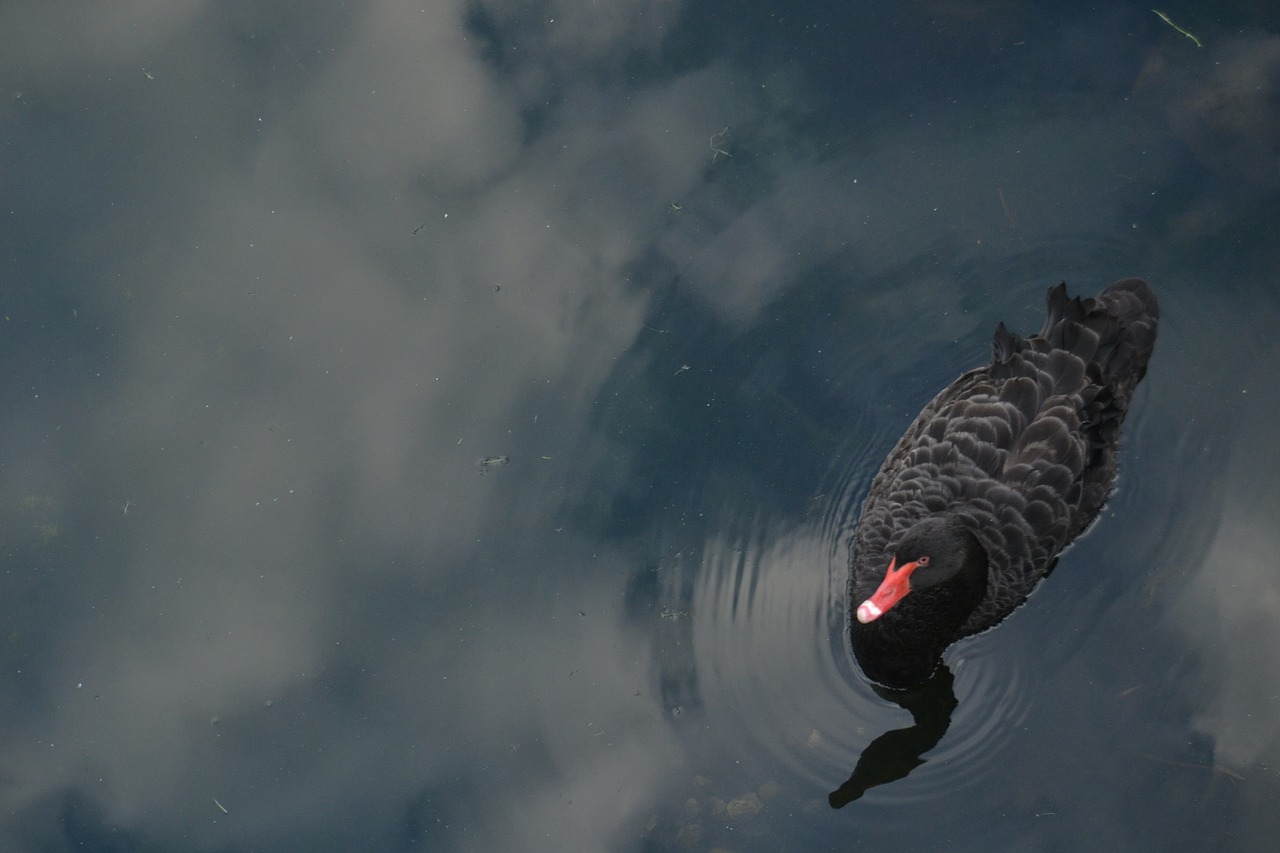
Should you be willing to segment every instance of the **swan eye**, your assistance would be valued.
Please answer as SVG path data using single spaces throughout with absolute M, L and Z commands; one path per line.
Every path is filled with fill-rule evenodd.
M 930 557 L 926 555 L 921 557 L 916 561 L 919 566 L 927 566 L 930 561 Z

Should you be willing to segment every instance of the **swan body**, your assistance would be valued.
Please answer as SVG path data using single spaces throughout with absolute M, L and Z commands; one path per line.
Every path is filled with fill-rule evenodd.
M 964 373 L 928 403 L 890 452 L 872 484 L 857 525 L 850 564 L 851 643 L 855 656 L 868 679 L 890 687 L 908 687 L 930 676 L 949 644 L 998 624 L 1025 600 L 1037 583 L 1052 570 L 1061 551 L 1090 525 L 1114 488 L 1121 425 L 1138 382 L 1143 378 L 1156 338 L 1159 310 L 1153 290 L 1141 279 L 1117 281 L 1094 298 L 1067 297 L 1065 283 L 1048 289 L 1046 322 L 1039 334 L 1023 339 L 1000 324 L 995 331 L 992 363 Z

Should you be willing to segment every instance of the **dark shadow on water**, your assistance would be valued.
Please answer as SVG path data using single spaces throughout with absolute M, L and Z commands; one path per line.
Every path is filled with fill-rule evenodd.
M 888 731 L 871 742 L 862 753 L 850 778 L 828 796 L 831 808 L 838 809 L 860 798 L 873 787 L 902 779 L 926 761 L 921 756 L 939 743 L 949 728 L 952 714 L 958 704 L 954 692 L 954 678 L 949 668 L 943 663 L 928 680 L 914 688 L 899 690 L 875 687 L 876 693 L 884 699 L 900 706 L 912 715 L 914 726 Z

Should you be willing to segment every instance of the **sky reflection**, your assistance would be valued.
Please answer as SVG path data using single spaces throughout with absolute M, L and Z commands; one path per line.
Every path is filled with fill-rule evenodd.
M 1037 788 L 1053 771 L 1092 781 L 1073 761 L 1102 756 L 1159 711 L 1151 694 L 1118 694 L 1161 679 L 1186 728 L 1162 716 L 1125 777 L 1158 786 L 1169 768 L 1202 767 L 1188 795 L 1231 805 L 1246 840 L 1267 832 L 1273 779 L 1280 581 L 1272 570 L 1275 389 L 1273 250 L 1266 241 L 1276 185 L 1265 168 L 1275 103 L 1241 90 L 1204 105 L 1232 74 L 1277 68 L 1276 36 L 1208 32 L 1212 66 L 1177 53 L 1145 11 L 1097 13 L 1048 31 L 1036 16 L 918 4 L 872 15 L 839 52 L 821 10 L 695 9 L 676 1 L 269 4 L 195 2 L 82 3 L 73 16 L 37 0 L 14 0 L 0 10 L 6 261 L 0 611 L 2 836 L 9 849 L 192 850 L 589 850 L 709 846 L 729 826 L 748 848 L 791 834 L 818 849 L 891 835 L 910 805 L 955 795 L 970 807 L 921 830 L 968 831 L 967 816 L 1073 810 Z M 925 398 L 985 352 L 996 320 L 1038 328 L 1043 289 L 1063 277 L 1085 292 L 1131 272 L 1152 278 L 1171 317 L 1125 448 L 1125 481 L 1115 511 L 1072 559 L 1162 560 L 1174 573 L 1102 582 L 1068 572 L 1007 625 L 958 651 L 956 733 L 915 785 L 878 795 L 852 820 L 824 806 L 867 740 L 902 717 L 867 690 L 839 645 L 849 517 L 885 449 Z M 1030 817 L 1006 838 L 1069 842 L 1089 808 L 1106 827 L 1126 823 L 1107 783 L 1056 830 Z M 897 20 L 919 39 L 920 76 L 899 82 L 880 44 Z M 770 49 L 746 56 L 720 40 L 749 29 Z M 1185 530 L 1180 553 L 1143 530 Z M 1097 663 L 1119 646 L 1142 672 Z M 969 85 L 950 79 L 958 56 L 974 59 Z M 1090 741 L 1092 714 L 1121 726 Z M 1079 723 L 1050 746 L 1067 706 Z M 1205 755 L 1178 751 L 1191 731 Z M 1165 837 L 1127 829 L 1134 846 Z

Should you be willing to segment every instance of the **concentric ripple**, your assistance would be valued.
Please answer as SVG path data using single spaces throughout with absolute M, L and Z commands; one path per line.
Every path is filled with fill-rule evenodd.
M 672 619 L 683 619 L 704 725 L 732 740 L 731 753 L 770 776 L 782 768 L 811 787 L 812 794 L 829 792 L 849 777 L 863 749 L 880 734 L 911 725 L 909 713 L 877 695 L 855 666 L 847 642 L 847 598 L 849 550 L 858 510 L 892 436 L 885 429 L 846 448 L 804 521 L 774 518 L 755 507 L 728 508 L 717 531 L 702 544 L 700 558 L 683 563 L 688 597 L 663 606 Z M 994 646 L 979 639 L 962 643 L 946 657 L 955 671 L 958 706 L 946 736 L 907 781 L 873 790 L 868 796 L 903 804 L 927 800 L 980 780 L 1010 728 L 1027 712 L 1023 679 L 1000 658 L 983 653 Z
M 853 661 L 848 642 L 848 562 L 859 511 L 878 467 L 902 428 L 903 412 L 867 413 L 848 429 L 849 440 L 836 450 L 824 481 L 799 518 L 736 481 L 723 482 L 710 470 L 690 504 L 711 508 L 700 542 L 683 541 L 678 570 L 667 579 L 660 597 L 679 635 L 683 710 L 696 707 L 698 736 L 721 739 L 717 753 L 730 755 L 760 778 L 789 777 L 817 801 L 849 779 L 862 753 L 879 735 L 913 725 L 910 713 L 875 692 Z M 864 798 L 878 806 L 859 815 L 870 824 L 900 822 L 903 808 L 938 800 L 983 784 L 1001 763 L 1011 741 L 1033 710 L 1041 664 L 1051 671 L 1077 651 L 1079 641 L 1103 615 L 1096 606 L 1133 581 L 1113 573 L 1107 579 L 1088 571 L 1091 560 L 1076 556 L 1077 567 L 1045 582 L 1058 593 L 1041 604 L 1033 597 L 1034 622 L 1005 625 L 952 646 L 944 657 L 953 674 L 957 705 L 945 734 L 906 779 L 871 789 Z M 1128 471 L 1113 509 L 1124 510 L 1126 501 L 1151 489 Z M 1036 276 L 1046 248 L 1012 263 L 1012 278 Z M 1107 241 L 1074 246 L 1090 257 L 1117 257 L 1122 251 Z M 1140 405 L 1125 432 L 1138 436 L 1150 427 Z M 1072 292 L 1086 293 L 1105 284 L 1071 276 Z M 1033 636 L 1063 637 L 1051 650 L 1034 646 Z M 1039 294 L 1025 306 L 1029 314 L 1039 311 Z M 971 360 L 976 364 L 987 356 L 978 351 Z M 1099 593 L 1099 583 L 1118 587 Z M 1008 623 L 1033 615 L 1018 613 Z

